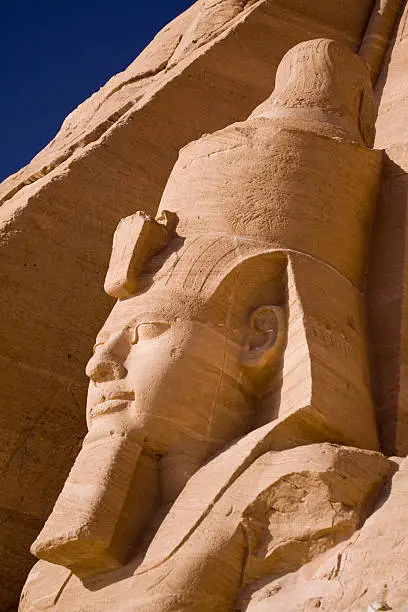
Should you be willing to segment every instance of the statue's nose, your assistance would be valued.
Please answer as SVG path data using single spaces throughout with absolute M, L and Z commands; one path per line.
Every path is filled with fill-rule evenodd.
M 86 373 L 89 378 L 95 382 L 104 382 L 121 379 L 125 377 L 127 372 L 120 357 L 115 349 L 115 345 L 118 339 L 114 337 L 104 344 L 99 346 L 98 347 L 95 353 L 89 361 L 86 367 Z

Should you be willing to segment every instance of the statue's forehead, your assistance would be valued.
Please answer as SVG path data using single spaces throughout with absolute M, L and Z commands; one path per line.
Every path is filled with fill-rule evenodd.
M 189 296 L 179 296 L 169 292 L 167 294 L 153 295 L 145 294 L 139 295 L 123 300 L 118 300 L 114 306 L 98 336 L 108 335 L 127 327 L 143 323 L 164 321 L 170 323 L 176 319 L 190 321 L 194 318 L 194 300 L 189 299 Z

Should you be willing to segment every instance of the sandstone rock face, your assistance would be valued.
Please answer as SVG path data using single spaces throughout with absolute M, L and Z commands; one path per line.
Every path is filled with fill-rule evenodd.
M 408 407 L 406 327 L 406 294 L 407 272 L 406 233 L 406 205 L 408 190 L 408 133 L 405 118 L 408 111 L 408 88 L 406 76 L 406 60 L 408 52 L 407 23 L 407 8 L 404 2 L 403 12 L 377 86 L 377 95 L 380 99 L 376 146 L 385 149 L 386 153 L 381 194 L 373 236 L 372 259 L 370 281 L 370 303 L 376 372 L 375 377 L 379 419 L 381 425 L 385 450 L 390 454 L 406 455 L 408 451 Z
M 373 608 L 405 612 L 408 595 L 406 579 L 406 570 L 408 558 L 408 544 L 405 524 L 406 520 L 407 488 L 408 482 L 407 461 L 403 460 L 398 471 L 398 462 L 394 467 L 394 474 L 385 488 L 372 515 L 360 530 L 328 552 L 322 554 L 299 570 L 283 578 L 277 577 L 243 599 L 239 609 L 251 612 L 265 612 L 272 608 L 275 612 L 310 610 L 317 609 L 338 612 L 359 612 L 368 608 L 371 603 L 378 602 L 383 603 L 383 608 Z
M 384 57 L 397 20 L 401 11 L 402 4 L 400 0 L 375 0 L 370 19 L 361 45 L 359 51 L 359 55 L 369 66 L 373 85 L 375 84 L 384 63 Z
M 154 217 L 165 184 L 180 147 L 204 134 L 243 118 L 271 91 L 278 62 L 288 49 L 299 42 L 318 36 L 332 37 L 357 50 L 371 10 L 372 1 L 316 2 L 236 2 L 231 0 L 214 3 L 208 0 L 199 2 L 164 29 L 127 70 L 114 78 L 70 115 L 53 141 L 25 168 L 2 183 L 0 220 L 2 287 L 0 326 L 2 339 L 0 361 L 2 368 L 1 457 L 0 496 L 5 522 L 0 525 L 0 541 L 7 539 L 1 550 L 2 572 L 0 576 L 1 608 L 12 606 L 32 559 L 27 550 L 50 511 L 80 447 L 85 428 L 83 410 L 86 394 L 86 379 L 83 372 L 94 337 L 110 307 L 109 299 L 103 297 L 103 278 L 109 258 L 113 230 L 120 219 L 142 209 Z

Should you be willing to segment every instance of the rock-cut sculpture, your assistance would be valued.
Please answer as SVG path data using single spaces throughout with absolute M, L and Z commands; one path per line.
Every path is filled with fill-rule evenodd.
M 156 220 L 140 211 L 121 221 L 116 232 L 104 289 L 118 300 L 99 335 L 86 371 L 90 379 L 87 407 L 89 432 L 52 513 L 31 550 L 42 560 L 32 569 L 22 596 L 20 610 L 133 610 L 139 612 L 231 611 L 248 609 L 246 595 L 262 579 L 292 571 L 354 532 L 389 470 L 388 461 L 380 454 L 372 400 L 365 314 L 365 275 L 373 211 L 381 170 L 381 154 L 373 150 L 375 110 L 367 65 L 346 47 L 332 40 L 320 39 L 299 44 L 282 59 L 273 94 L 246 119 L 184 147 L 166 185 Z

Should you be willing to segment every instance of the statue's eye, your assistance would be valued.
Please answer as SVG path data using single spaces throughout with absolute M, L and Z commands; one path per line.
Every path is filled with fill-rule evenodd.
M 168 330 L 170 326 L 167 322 L 149 322 L 139 324 L 132 329 L 132 335 L 131 340 L 133 344 L 144 341 L 153 339 L 159 336 Z

